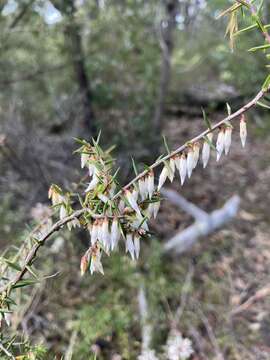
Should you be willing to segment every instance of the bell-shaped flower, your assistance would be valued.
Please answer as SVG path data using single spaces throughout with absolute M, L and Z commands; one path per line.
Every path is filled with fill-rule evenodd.
M 193 146 L 193 153 L 194 151 L 193 158 L 193 168 L 194 170 L 197 165 L 199 159 L 200 153 L 200 146 L 199 142 L 196 142 Z
M 152 203 L 153 209 L 153 215 L 154 219 L 156 219 L 160 206 L 160 201 L 155 201 L 157 202 Z
M 94 245 L 98 239 L 99 227 L 99 221 L 100 220 L 96 219 L 93 224 L 91 228 L 91 244 Z
M 95 272 L 99 272 L 104 275 L 103 267 L 101 261 L 101 252 L 99 248 L 98 248 L 92 253 L 91 260 L 90 269 L 90 273 L 93 274 Z
M 102 222 L 101 237 L 101 239 L 100 239 L 105 248 L 106 252 L 108 252 L 111 246 L 110 241 L 109 224 L 108 218 L 106 217 L 105 217 Z
M 155 187 L 154 184 L 154 173 L 152 169 L 147 176 L 147 188 L 149 196 L 150 200 L 151 199 L 154 192 Z
M 180 177 L 181 185 L 183 185 L 186 177 L 187 171 L 187 161 L 186 156 L 183 152 L 180 157 L 179 166 L 179 173 Z
M 231 124 L 230 126 L 229 124 L 228 127 L 227 125 L 225 129 L 224 140 L 224 148 L 225 154 L 226 156 L 229 152 L 231 144 L 232 128 Z
M 107 203 L 109 202 L 109 197 L 107 195 L 100 193 L 99 192 L 98 197 L 102 202 Z
M 87 188 L 86 188 L 85 192 L 88 192 L 92 190 L 98 185 L 99 181 L 98 177 L 95 175 L 97 174 L 95 174 L 92 179 L 89 183 Z
M 225 133 L 224 129 L 220 129 L 219 133 L 218 134 L 216 145 L 216 149 L 217 155 L 216 159 L 217 163 L 219 161 L 222 154 L 224 150 L 225 142 Z
M 134 248 L 135 258 L 137 259 L 139 258 L 140 250 L 140 236 L 137 234 L 135 234 L 134 237 Z
M 189 147 L 187 157 L 187 172 L 188 178 L 190 178 L 194 167 L 194 151 L 192 147 Z
M 87 163 L 89 159 L 89 154 L 85 153 L 81 153 L 81 168 L 84 168 Z
M 244 115 L 242 115 L 240 121 L 240 137 L 242 145 L 242 147 L 245 147 L 247 135 L 247 131 L 246 120 Z
M 120 237 L 120 232 L 119 225 L 117 217 L 114 217 L 112 222 L 111 229 L 111 250 L 113 250 L 117 247 Z
M 140 214 L 140 209 L 137 203 L 137 199 L 136 199 L 137 197 L 135 192 L 134 191 L 126 190 L 125 191 L 125 195 L 128 202 L 132 208 L 134 210 L 138 213 Z
M 161 172 L 159 179 L 158 187 L 158 191 L 160 191 L 160 190 L 164 184 L 169 174 L 169 171 L 167 166 L 165 164 Z
M 148 179 L 143 177 L 139 179 L 138 183 L 139 191 L 141 198 L 143 201 L 147 198 L 148 192 L 147 183 Z
M 59 214 L 60 220 L 61 220 L 65 218 L 68 214 L 67 210 L 66 209 L 65 205 L 61 205 L 60 210 L 60 216 Z
M 205 140 L 203 145 L 202 154 L 202 158 L 203 168 L 206 168 L 207 165 L 209 160 L 210 156 L 211 149 L 210 144 L 212 141 L 213 137 L 213 133 L 210 133 L 206 135 L 209 141 L 209 142 Z
M 127 233 L 126 238 L 126 252 L 129 252 L 131 256 L 131 257 L 134 261 L 135 257 L 135 249 L 133 241 L 133 234 L 131 233 Z

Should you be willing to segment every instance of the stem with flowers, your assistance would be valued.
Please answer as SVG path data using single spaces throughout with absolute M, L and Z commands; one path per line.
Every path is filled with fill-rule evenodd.
M 193 151 L 194 144 L 198 144 L 199 140 L 204 140 L 204 146 L 211 148 L 210 140 L 206 140 L 205 137 L 212 133 L 217 129 L 222 129 L 223 125 L 238 118 L 257 104 L 257 103 L 269 90 L 269 88 L 260 91 L 252 100 L 235 112 L 226 117 L 216 124 L 212 126 L 195 137 L 169 154 L 158 160 L 138 175 L 114 195 L 112 196 L 111 200 L 115 202 L 118 199 L 124 196 L 132 187 L 136 186 L 139 181 L 150 174 L 152 174 L 154 169 L 162 165 L 164 166 L 163 169 L 168 169 L 168 173 L 172 170 L 170 165 L 163 165 L 167 161 L 173 159 L 180 154 L 182 154 L 187 150 L 189 154 Z M 20 270 L 13 279 L 0 289 L 0 294 L 4 294 L 8 295 L 12 288 L 18 284 L 23 278 L 28 271 L 28 267 L 32 265 L 37 255 L 39 248 L 56 232 L 63 228 L 63 226 L 79 219 L 86 214 L 94 221 L 104 220 L 104 215 L 95 213 L 89 208 L 89 207 L 85 207 L 75 211 L 71 215 L 65 216 L 53 225 L 41 238 L 37 239 L 34 245 L 29 252 Z M 50 196 L 54 199 L 55 205 L 59 200 L 61 205 L 63 200 L 58 198 L 60 195 L 57 188 L 52 187 L 50 191 Z M 82 260 L 84 268 L 88 266 L 89 261 L 86 257 Z M 126 215 L 117 215 L 118 219 L 124 218 Z M 90 257 L 92 252 L 88 251 L 86 256 Z M 113 216 L 108 214 L 105 216 L 113 219 Z M 132 203 L 129 211 L 134 212 L 132 209 Z M 243 137 L 242 139 L 243 143 L 245 140 Z M 242 119 L 240 122 L 246 121 Z M 84 157 L 84 153 L 82 153 L 82 157 Z M 80 226 L 79 221 L 77 224 Z

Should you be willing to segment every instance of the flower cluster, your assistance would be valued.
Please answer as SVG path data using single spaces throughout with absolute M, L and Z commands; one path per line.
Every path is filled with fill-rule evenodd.
M 108 255 L 119 247 L 117 246 L 122 242 L 133 260 L 139 259 L 141 239 L 149 235 L 148 221 L 152 218 L 156 218 L 160 207 L 160 192 L 167 179 L 173 181 L 178 171 L 181 185 L 190 177 L 201 159 L 203 167 L 207 166 L 212 148 L 216 153 L 216 160 L 219 161 L 223 153 L 228 154 L 231 146 L 232 126 L 229 122 L 223 122 L 219 127 L 215 146 L 213 142 L 213 129 L 209 130 L 206 136 L 199 137 L 194 141 L 189 142 L 180 149 L 158 160 L 139 175 L 127 185 L 120 189 L 116 179 L 117 171 L 113 174 L 114 161 L 110 154 L 111 150 L 103 151 L 97 141 L 93 141 L 93 145 L 80 140 L 81 146 L 77 151 L 81 157 L 81 168 L 88 170 L 84 178 L 87 183 L 83 190 L 83 199 L 80 194 L 64 193 L 58 185 L 52 185 L 49 190 L 49 194 L 53 207 L 58 209 L 60 220 L 70 217 L 67 223 L 69 230 L 76 226 L 88 229 L 90 236 L 90 245 L 81 260 L 81 273 L 83 274 L 89 269 L 91 273 L 97 271 L 103 274 L 103 268 L 101 260 L 103 252 Z M 243 114 L 240 120 L 240 137 L 242 146 L 245 146 L 247 132 L 245 118 Z M 83 211 L 78 218 L 72 214 L 78 198 Z M 163 167 L 156 186 L 155 181 L 154 169 L 163 163 Z

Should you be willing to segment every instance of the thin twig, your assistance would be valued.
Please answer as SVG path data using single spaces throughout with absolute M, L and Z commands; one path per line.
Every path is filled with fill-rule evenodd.
M 10 359 L 15 360 L 15 357 L 5 348 L 1 342 L 0 343 L 0 351 L 1 349 L 3 353 L 4 352 Z
M 149 170 L 152 170 L 157 167 L 164 163 L 164 161 L 168 160 L 172 157 L 182 152 L 187 149 L 190 144 L 198 141 L 205 137 L 208 134 L 212 132 L 221 126 L 221 125 L 238 117 L 256 105 L 259 100 L 268 92 L 270 88 L 266 90 L 262 90 L 249 102 L 237 111 L 228 116 L 210 128 L 204 131 L 200 134 L 187 142 L 169 154 L 158 160 L 150 166 L 144 171 L 139 174 L 119 191 L 112 199 L 113 201 L 120 196 L 124 190 L 126 190 L 129 188 L 141 178 L 149 173 Z

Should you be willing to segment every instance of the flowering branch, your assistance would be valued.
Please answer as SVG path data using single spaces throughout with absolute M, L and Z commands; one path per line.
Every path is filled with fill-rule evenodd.
M 153 170 L 162 164 L 165 165 L 163 169 L 167 169 L 167 175 L 164 181 L 159 181 L 158 191 L 160 190 L 167 177 L 170 177 L 170 173 L 173 162 L 169 163 L 169 170 L 166 164 L 167 161 L 175 158 L 178 154 L 183 154 L 185 150 L 188 150 L 186 164 L 189 160 L 190 148 L 193 152 L 193 147 L 199 140 L 204 139 L 217 129 L 221 129 L 226 124 L 242 115 L 254 106 L 264 95 L 270 89 L 263 89 L 253 99 L 237 111 L 229 115 L 219 122 L 192 139 L 169 154 L 158 160 L 147 169 L 139 174 L 118 192 L 110 198 L 103 193 L 101 197 L 107 206 L 109 202 L 112 209 L 118 198 L 123 202 L 122 196 L 124 195 L 124 200 L 130 207 L 123 209 L 115 208 L 114 213 L 107 210 L 98 213 L 90 209 L 88 203 L 81 209 L 73 212 L 67 217 L 68 203 L 65 203 L 65 199 L 56 189 L 50 189 L 50 196 L 56 205 L 60 205 L 60 220 L 53 225 L 44 235 L 39 238 L 29 252 L 20 270 L 13 279 L 0 289 L 0 294 L 4 293 L 9 294 L 10 290 L 22 279 L 35 259 L 39 249 L 53 234 L 61 229 L 66 224 L 73 223 L 83 215 L 90 216 L 90 224 L 88 225 L 91 235 L 91 241 L 94 248 L 89 248 L 82 260 L 81 267 L 83 273 L 88 267 L 90 256 L 95 256 L 96 262 L 92 269 L 93 271 L 97 270 L 103 272 L 100 260 L 100 249 L 97 245 L 97 240 L 101 238 L 99 231 L 107 232 L 105 241 L 109 241 L 109 223 L 110 219 L 114 220 L 111 225 L 111 230 L 117 238 L 115 241 L 116 244 L 121 234 L 126 238 L 126 248 L 130 253 L 133 259 L 138 256 L 139 248 L 139 236 L 142 236 L 148 229 L 145 219 L 141 214 L 143 211 L 143 203 L 148 201 L 148 207 L 155 204 L 159 203 L 159 198 L 154 202 L 154 183 L 150 195 L 150 199 L 145 200 L 145 195 L 142 195 L 142 189 L 140 186 L 140 181 L 147 176 L 151 175 L 152 181 L 154 181 Z M 127 221 L 137 221 L 136 230 L 128 224 L 125 229 L 119 223 L 121 219 L 127 219 Z M 131 188 L 137 185 L 139 183 L 140 195 L 144 200 L 137 204 L 138 194 L 135 196 Z M 98 174 L 92 174 L 93 178 L 88 187 L 95 178 L 100 180 L 101 172 Z M 95 167 L 90 160 L 89 167 L 93 173 Z M 110 178 L 105 187 L 106 192 L 111 185 Z M 105 248 L 104 251 L 109 253 L 109 245 L 103 244 Z M 135 231 L 137 235 L 135 239 L 131 233 Z M 85 152 L 81 151 L 82 159 L 85 157 Z M 98 186 L 98 181 L 95 179 L 95 186 Z M 151 209 L 151 211 L 157 212 L 158 209 Z M 154 214 L 148 214 L 148 218 Z M 159 178 L 161 179 L 163 170 Z M 124 206 L 119 203 L 119 207 Z M 88 154 L 87 156 L 93 156 Z

